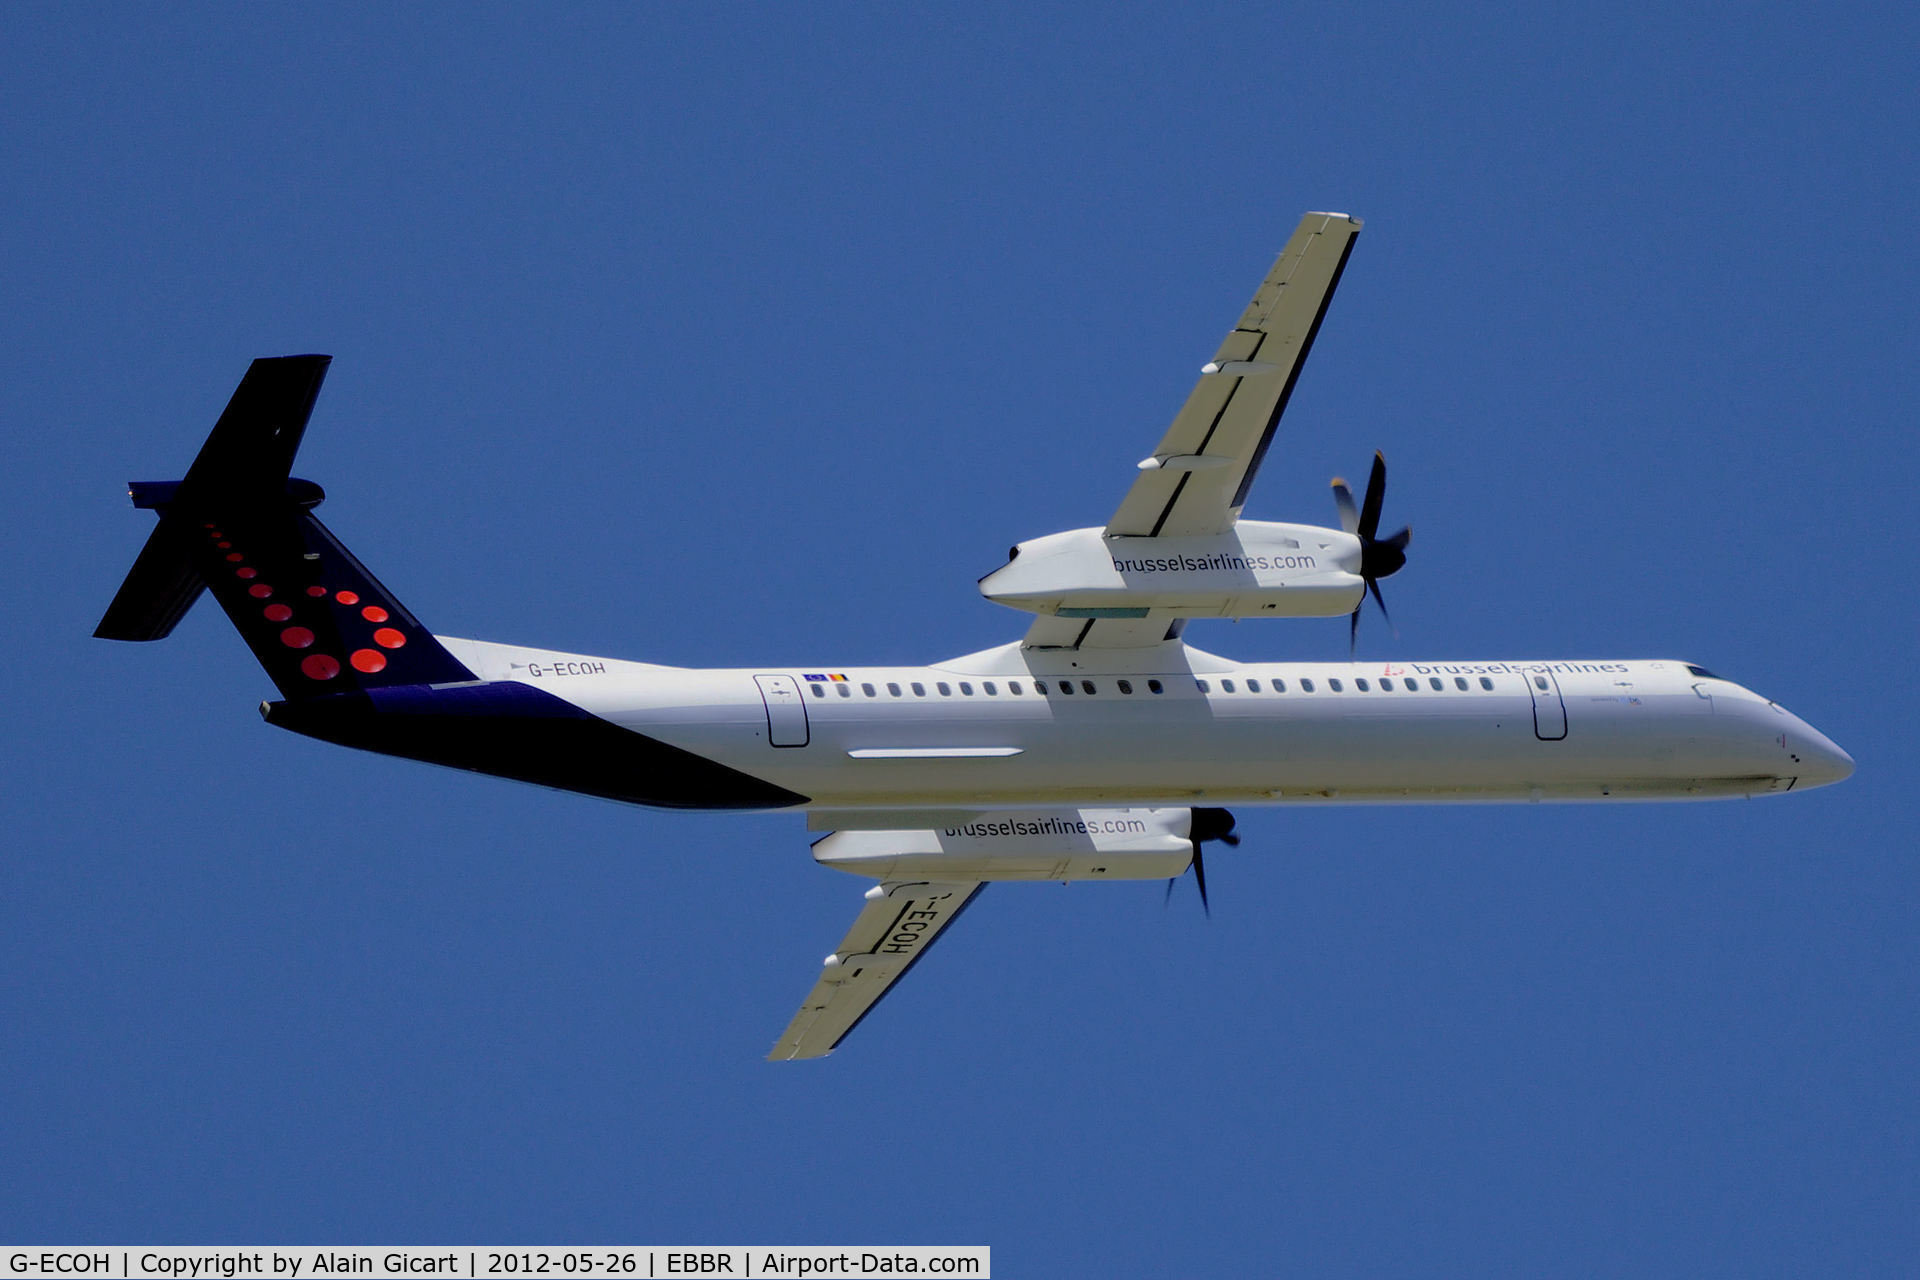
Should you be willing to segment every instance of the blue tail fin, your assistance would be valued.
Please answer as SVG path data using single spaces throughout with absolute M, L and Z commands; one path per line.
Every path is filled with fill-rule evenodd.
M 289 473 L 331 357 L 310 355 L 255 360 L 182 481 L 131 484 L 134 505 L 155 510 L 161 519 L 94 634 L 101 638 L 144 641 L 164 638 L 204 590 L 210 590 L 284 696 L 290 699 L 395 685 L 450 683 L 475 679 L 311 512 L 325 496 L 320 487 Z

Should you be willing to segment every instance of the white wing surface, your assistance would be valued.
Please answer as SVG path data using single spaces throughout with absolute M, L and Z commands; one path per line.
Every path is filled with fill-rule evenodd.
M 867 901 L 846 936 L 826 962 L 821 975 L 769 1055 L 770 1061 L 821 1057 L 831 1052 L 985 886 L 975 883 L 884 882 L 867 891 Z

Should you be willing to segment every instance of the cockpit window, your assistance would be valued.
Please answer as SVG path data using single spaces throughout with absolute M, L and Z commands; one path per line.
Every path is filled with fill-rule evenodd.
M 1706 669 L 1697 665 L 1687 664 L 1686 669 L 1690 674 L 1696 677 L 1712 679 L 1725 679 Z

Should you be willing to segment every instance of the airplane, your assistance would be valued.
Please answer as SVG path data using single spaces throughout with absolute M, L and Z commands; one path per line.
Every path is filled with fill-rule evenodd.
M 1106 524 L 1022 541 L 978 585 L 985 598 L 1033 615 L 1023 640 L 925 666 L 689 669 L 432 634 L 314 515 L 324 490 L 290 473 L 331 357 L 308 355 L 255 359 L 182 480 L 130 484 L 133 506 L 156 512 L 157 524 L 94 634 L 127 642 L 163 639 L 204 590 L 226 613 L 282 695 L 260 706 L 268 724 L 337 744 L 658 808 L 784 811 L 804 815 L 817 863 L 875 881 L 769 1058 L 806 1059 L 830 1054 L 990 882 L 1173 880 L 1192 870 L 1205 907 L 1204 843 L 1236 841 L 1229 805 L 1647 801 L 1771 795 L 1829 785 L 1854 771 L 1848 753 L 1782 706 L 1696 664 L 1676 659 L 1354 661 L 1361 607 L 1406 560 L 1410 531 L 1380 535 L 1386 464 L 1377 453 L 1361 502 L 1334 480 L 1338 528 L 1247 520 L 1241 513 L 1362 226 L 1344 213 L 1305 215 Z M 1350 617 L 1347 662 L 1241 662 L 1186 644 L 1185 625 L 1195 618 L 1339 617 Z

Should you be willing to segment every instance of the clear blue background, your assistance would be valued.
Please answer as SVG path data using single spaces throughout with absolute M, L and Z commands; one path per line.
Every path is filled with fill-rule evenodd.
M 182 6 L 11 6 L 0 21 L 4 433 L 6 850 L 0 857 L 0 1237 L 12 1242 L 989 1242 L 1001 1275 L 1910 1274 L 1920 1239 L 1913 697 L 1916 21 L 1907 6 L 1614 7 L 1577 22 L 1534 6 L 1217 8 Z M 1025 624 L 973 589 L 1013 540 L 1104 520 L 1303 209 L 1346 209 L 1368 224 L 1249 508 L 1256 517 L 1331 521 L 1327 477 L 1391 459 L 1388 522 L 1414 524 L 1413 564 L 1387 585 L 1399 635 L 1368 616 L 1361 654 L 1377 658 L 1677 657 L 1708 664 L 1794 708 L 1859 758 L 1853 781 L 1812 795 L 1709 805 L 1241 812 L 1245 845 L 1211 858 L 1214 918 L 1157 885 L 997 888 L 832 1060 L 784 1066 L 760 1060 L 854 912 L 861 884 L 812 865 L 796 818 L 659 814 L 343 751 L 265 728 L 253 707 L 272 687 L 206 604 L 159 646 L 87 638 L 150 526 L 121 483 L 178 476 L 253 356 L 322 350 L 337 356 L 298 469 L 329 488 L 328 521 L 437 631 L 684 665 L 930 661 L 1014 639 Z M 1194 626 L 1195 643 L 1244 658 L 1343 657 L 1344 621 Z

